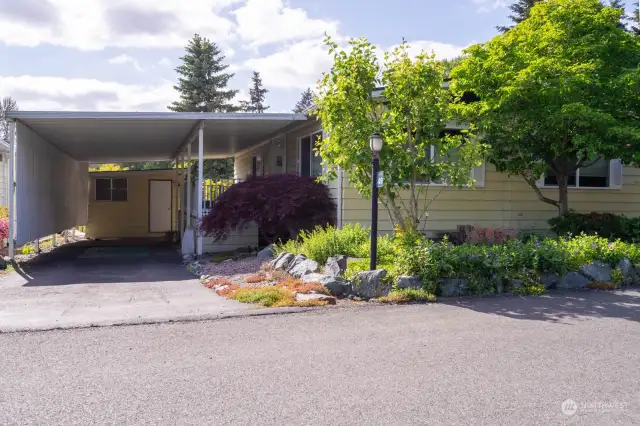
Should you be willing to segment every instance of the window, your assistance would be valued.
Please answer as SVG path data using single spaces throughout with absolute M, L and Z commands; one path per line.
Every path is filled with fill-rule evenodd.
M 322 131 L 300 138 L 300 176 L 312 176 L 316 177 L 321 176 L 323 172 L 322 165 L 322 158 L 317 154 L 316 150 L 322 139 Z
M 95 197 L 96 201 L 127 201 L 127 178 L 95 178 Z
M 622 175 L 622 166 L 619 160 L 612 160 L 610 161 L 601 159 L 586 167 L 579 168 L 575 173 L 570 175 L 568 181 L 568 186 L 575 188 L 611 188 L 620 187 Z M 558 184 L 557 175 L 553 170 L 549 169 L 543 179 L 541 179 L 542 186 L 556 187 Z
M 438 148 L 432 145 L 429 150 L 427 154 L 429 159 L 435 163 L 443 160 L 443 156 L 447 161 L 457 161 L 459 155 L 454 151 L 448 152 L 446 156 L 442 154 Z M 441 185 L 449 185 L 448 176 L 445 174 L 430 182 L 426 179 L 416 183 L 424 184 Z M 440 133 L 440 138 L 444 138 L 446 134 L 447 135 L 461 135 L 463 131 L 455 129 L 446 129 Z

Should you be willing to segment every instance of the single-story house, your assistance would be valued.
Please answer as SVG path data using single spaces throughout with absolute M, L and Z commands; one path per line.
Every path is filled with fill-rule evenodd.
M 74 226 L 87 225 L 87 236 L 94 238 L 117 238 L 140 237 L 181 239 L 184 252 L 204 253 L 258 245 L 258 229 L 251 228 L 236 232 L 224 241 L 215 241 L 200 234 L 196 223 L 205 215 L 211 198 L 204 187 L 201 162 L 197 174 L 184 164 L 187 159 L 223 158 L 234 157 L 236 181 L 252 176 L 292 173 L 308 176 L 321 176 L 323 172 L 321 161 L 314 153 L 314 146 L 323 135 L 321 123 L 303 114 L 126 113 L 86 112 L 41 112 L 15 111 L 8 114 L 12 128 L 9 161 L 8 185 L 10 220 L 10 255 L 14 247 Z M 429 216 L 424 226 L 428 233 L 455 230 L 458 225 L 470 225 L 539 231 L 548 230 L 547 220 L 556 214 L 555 208 L 538 200 L 533 190 L 522 180 L 499 173 L 490 165 L 483 165 L 473 170 L 476 187 L 461 189 L 432 186 L 428 197 L 436 197 L 429 207 Z M 571 183 L 570 206 L 580 212 L 599 211 L 640 216 L 640 169 L 624 166 L 618 161 L 601 161 L 577 172 Z M 370 226 L 370 202 L 359 195 L 344 173 L 340 172 L 337 179 L 327 183 L 335 200 L 338 227 L 351 222 Z M 135 161 L 155 161 L 173 159 L 176 168 L 160 171 L 88 172 L 88 163 L 105 163 Z M 544 195 L 555 197 L 554 178 L 550 174 L 538 181 Z M 385 209 L 381 207 L 378 228 L 381 233 L 392 232 L 392 224 Z

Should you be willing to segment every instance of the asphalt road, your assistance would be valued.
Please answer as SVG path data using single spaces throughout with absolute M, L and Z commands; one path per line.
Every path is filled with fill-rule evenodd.
M 340 308 L 286 315 L 237 318 L 216 321 L 5 334 L 0 335 L 0 425 L 147 424 L 258 424 L 272 425 L 295 424 L 389 424 L 548 425 L 553 424 L 640 425 L 640 292 L 629 291 L 616 293 L 591 292 L 545 298 L 505 298 L 464 301 L 425 306 Z M 561 404 L 571 398 L 576 404 L 565 404 L 565 415 Z

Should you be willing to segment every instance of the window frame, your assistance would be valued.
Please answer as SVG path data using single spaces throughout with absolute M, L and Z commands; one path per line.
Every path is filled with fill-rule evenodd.
M 620 184 L 616 185 L 612 183 L 612 172 L 614 168 L 613 162 L 620 162 L 620 160 L 609 160 L 609 169 L 608 186 L 604 187 L 583 186 L 579 186 L 580 179 L 579 168 L 576 171 L 576 185 L 567 187 L 568 190 L 614 190 L 618 190 L 622 189 L 623 185 L 624 168 L 622 164 L 619 165 L 620 171 Z M 545 182 L 546 176 L 545 172 L 536 183 L 536 187 L 543 189 L 557 189 L 560 187 L 557 185 L 546 185 Z
M 128 177 L 94 177 L 94 201 L 102 203 L 103 202 L 117 202 L 115 203 L 127 202 L 129 201 L 128 192 Z M 125 188 L 126 200 L 113 200 L 113 191 L 116 189 L 113 184 L 113 180 L 125 180 Z M 98 180 L 109 180 L 109 191 L 110 199 L 106 200 L 107 199 L 98 199 L 97 184 Z M 118 189 L 121 190 L 122 188 Z
M 321 129 L 302 135 L 297 138 L 298 144 L 298 168 L 297 166 L 298 175 L 301 176 L 302 168 L 303 155 L 302 154 L 302 140 L 308 137 L 311 139 L 312 146 L 310 150 L 308 159 L 309 163 L 309 176 L 318 178 L 325 175 L 325 170 L 322 166 L 322 173 L 318 176 L 313 176 L 312 174 L 314 153 L 315 141 L 318 139 L 313 137 L 314 136 L 320 135 L 323 140 L 326 136 L 325 132 Z

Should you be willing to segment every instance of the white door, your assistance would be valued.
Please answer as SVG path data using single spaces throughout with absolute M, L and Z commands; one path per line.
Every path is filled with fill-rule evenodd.
M 172 181 L 166 180 L 149 180 L 149 232 L 154 233 L 167 232 L 171 231 L 171 209 Z

